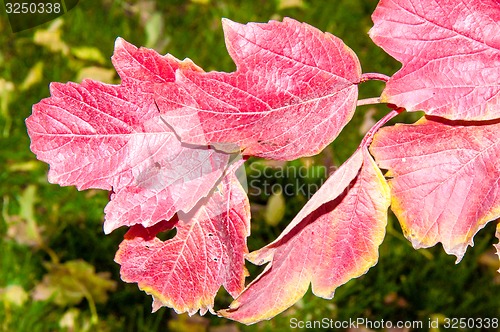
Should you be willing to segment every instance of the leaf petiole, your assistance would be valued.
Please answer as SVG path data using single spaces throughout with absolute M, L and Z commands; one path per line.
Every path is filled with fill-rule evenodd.
M 371 105 L 375 104 L 379 104 L 382 103 L 380 97 L 375 97 L 373 98 L 369 98 L 358 100 L 356 106 Z
M 384 74 L 378 73 L 365 73 L 361 75 L 360 84 L 369 80 L 377 80 L 381 81 L 386 82 L 390 79 L 390 77 Z
M 360 145 L 361 147 L 365 147 L 367 148 L 371 143 L 376 132 L 389 121 L 396 116 L 405 110 L 404 108 L 400 107 L 399 108 L 395 108 L 393 109 L 381 119 L 367 132 Z

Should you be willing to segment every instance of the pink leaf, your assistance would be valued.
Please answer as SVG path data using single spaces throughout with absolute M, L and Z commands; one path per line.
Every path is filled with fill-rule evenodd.
M 73 83 L 64 84 L 52 83 L 50 97 L 33 106 L 33 113 L 26 121 L 31 141 L 31 148 L 37 158 L 50 164 L 49 181 L 63 185 L 75 185 L 80 190 L 90 188 L 113 190 L 112 200 L 106 208 L 105 232 L 109 232 L 122 225 L 133 225 L 139 223 L 148 226 L 165 219 L 169 219 L 179 210 L 188 211 L 211 190 L 222 174 L 228 162 L 228 155 L 210 149 L 184 146 L 178 140 L 173 132 L 161 119 L 150 94 L 139 93 L 133 89 L 86 80 L 81 85 Z
M 412 243 L 415 248 L 429 247 L 441 242 L 446 252 L 457 256 L 457 262 L 462 258 L 468 245 L 473 245 L 473 235 L 490 221 L 500 216 L 500 127 L 499 123 L 465 123 L 441 122 L 423 118 L 413 125 L 398 125 L 381 129 L 375 136 L 370 149 L 380 167 L 390 171 L 385 175 L 392 178 L 389 182 L 392 192 L 392 209 L 400 221 L 405 235 Z
M 328 33 L 323 33 L 308 25 L 286 18 L 281 22 L 238 24 L 225 19 L 223 25 L 227 47 L 237 66 L 237 71 L 232 73 L 213 72 L 205 73 L 188 66 L 180 66 L 175 72 L 175 82 L 156 85 L 156 99 L 164 119 L 172 126 L 183 142 L 202 145 L 219 143 L 227 149 L 242 149 L 244 154 L 276 159 L 293 159 L 318 153 L 337 136 L 353 115 L 357 99 L 357 85 L 360 81 L 361 71 L 357 57 L 341 40 Z
M 403 64 L 403 68 L 390 79 L 382 95 L 382 101 L 392 103 L 411 111 L 423 110 L 426 114 L 439 116 L 451 119 L 484 120 L 500 118 L 500 3 L 496 0 L 448 0 L 444 1 L 428 0 L 381 0 L 372 17 L 375 24 L 369 33 L 374 42 Z
M 244 256 L 247 252 L 246 239 L 250 231 L 249 224 L 250 216 L 248 199 L 243 189 L 234 175 L 230 173 L 224 179 L 213 194 L 204 200 L 202 205 L 176 220 L 160 223 L 150 228 L 144 228 L 139 225 L 133 226 L 126 235 L 114 260 L 121 265 L 121 276 L 124 281 L 138 283 L 140 288 L 153 296 L 153 312 L 163 306 L 173 307 L 177 313 L 187 312 L 194 315 L 199 309 L 202 315 L 209 309 L 213 313 L 214 298 L 221 285 L 235 298 L 244 288 L 244 279 L 247 274 L 244 264 Z M 174 228 L 177 227 L 177 236 L 164 242 L 156 237 L 157 233 Z
M 292 305 L 304 295 L 311 283 L 313 293 L 324 298 L 332 298 L 337 287 L 367 272 L 378 261 L 378 248 L 384 237 L 390 200 L 388 187 L 383 176 L 366 149 L 360 148 L 346 163 L 334 173 L 307 204 L 278 239 L 269 245 L 249 255 L 249 260 L 256 264 L 269 263 L 262 274 L 256 278 L 228 308 L 219 313 L 223 316 L 248 324 L 271 318 Z

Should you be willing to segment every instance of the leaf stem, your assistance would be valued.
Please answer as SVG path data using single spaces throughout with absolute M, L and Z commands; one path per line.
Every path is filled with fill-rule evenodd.
M 393 118 L 405 110 L 404 108 L 400 107 L 399 108 L 395 108 L 393 109 L 381 119 L 367 132 L 360 145 L 360 146 L 365 147 L 367 148 L 371 143 L 376 132 L 384 125 Z
M 373 97 L 375 98 L 370 98 L 362 99 L 357 101 L 357 106 L 369 105 L 376 104 L 380 104 L 381 102 L 380 97 Z
M 363 73 L 361 76 L 360 84 L 367 81 L 370 80 L 378 80 L 386 82 L 390 79 L 390 77 L 384 74 L 378 73 Z

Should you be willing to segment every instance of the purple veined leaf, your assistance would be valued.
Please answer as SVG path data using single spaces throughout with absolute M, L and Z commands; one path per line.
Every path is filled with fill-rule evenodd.
M 403 68 L 390 78 L 382 95 L 382 101 L 395 104 L 410 111 L 423 110 L 426 114 L 443 117 L 454 120 L 487 120 L 500 118 L 500 36 L 498 32 L 500 28 L 500 3 L 496 0 L 448 0 L 444 1 L 430 0 L 381 0 L 372 16 L 374 24 L 369 34 L 374 42 L 403 64 Z
M 457 256 L 457 262 L 461 260 L 468 246 L 473 246 L 473 236 L 490 221 L 500 217 L 500 126 L 499 122 L 454 122 L 423 118 L 413 125 L 399 124 L 394 126 L 382 128 L 375 136 L 370 150 L 380 168 L 388 170 L 387 175 L 392 195 L 392 209 L 399 220 L 406 237 L 410 240 L 415 248 L 427 248 L 441 242 L 446 252 Z
M 133 226 L 126 235 L 114 260 L 121 265 L 121 275 L 123 280 L 129 282 L 137 282 L 140 288 L 153 296 L 153 312 L 164 306 L 171 307 L 178 313 L 187 312 L 191 315 L 199 311 L 202 315 L 208 311 L 213 312 L 214 298 L 221 285 L 235 298 L 244 288 L 244 281 L 248 273 L 244 265 L 244 256 L 247 252 L 246 239 L 250 232 L 250 208 L 246 194 L 233 172 L 229 171 L 214 191 L 187 214 L 180 214 L 168 222 L 164 221 L 146 229 L 141 225 Z M 155 236 L 159 233 L 174 228 L 178 229 L 175 238 L 162 241 Z
M 70 83 L 65 84 L 51 83 L 51 96 L 33 106 L 33 113 L 26 121 L 32 149 L 39 159 L 50 164 L 49 181 L 65 186 L 74 185 L 81 190 L 89 188 L 113 190 L 112 200 L 106 208 L 106 219 L 104 228 L 107 233 L 120 226 L 140 223 L 147 227 L 164 219 L 168 220 L 179 210 L 188 211 L 203 197 L 207 195 L 220 178 L 227 166 L 229 155 L 204 147 L 188 146 L 180 143 L 175 134 L 161 119 L 151 94 L 141 93 L 130 88 L 85 80 L 82 84 Z
M 235 300 L 227 310 L 219 311 L 220 315 L 246 324 L 250 324 L 273 317 L 291 306 L 303 296 L 311 283 L 313 293 L 318 296 L 329 299 L 333 297 L 336 288 L 350 280 L 366 273 L 378 261 L 378 248 L 384 237 L 390 198 L 389 189 L 382 174 L 365 148 L 360 149 L 330 177 L 275 242 L 247 256 L 250 261 L 259 265 L 268 263 L 265 269 Z
M 244 154 L 268 158 L 289 160 L 316 154 L 335 138 L 352 117 L 357 101 L 357 86 L 361 77 L 361 70 L 357 57 L 340 39 L 328 33 L 324 33 L 306 24 L 287 18 L 280 22 L 238 24 L 225 19 L 223 23 L 227 48 L 237 67 L 234 73 L 210 72 L 206 73 L 188 66 L 179 66 L 175 72 L 175 82 L 155 85 L 155 97 L 164 119 L 180 137 L 182 141 L 190 144 L 223 146 L 227 144 L 231 152 L 236 148 Z

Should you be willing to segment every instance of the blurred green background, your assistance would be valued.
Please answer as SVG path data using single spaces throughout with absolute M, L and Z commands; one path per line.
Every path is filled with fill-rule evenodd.
M 380 247 L 380 262 L 365 275 L 339 288 L 333 300 L 318 299 L 309 293 L 294 306 L 273 320 L 248 327 L 212 316 L 177 315 L 165 307 L 151 315 L 151 298 L 139 290 L 136 284 L 126 284 L 119 279 L 119 266 L 112 260 L 125 231 L 120 229 L 105 237 L 102 230 L 103 211 L 108 199 L 108 192 L 93 190 L 79 192 L 74 188 L 49 184 L 46 177 L 48 166 L 38 161 L 30 151 L 24 120 L 30 115 L 32 105 L 49 94 L 49 82 L 81 81 L 85 77 L 112 83 L 120 83 L 110 61 L 115 38 L 119 36 L 136 45 L 152 48 L 163 54 L 168 52 L 181 59 L 188 57 L 206 70 L 232 71 L 235 67 L 225 50 L 220 19 L 225 17 L 237 22 L 266 21 L 288 16 L 334 34 L 344 40 L 359 56 L 364 72 L 378 72 L 391 75 L 399 68 L 398 64 L 372 43 L 367 34 L 372 23 L 370 16 L 378 1 L 367 0 L 307 1 L 303 0 L 245 1 L 214 0 L 162 1 L 86 0 L 56 20 L 16 34 L 12 33 L 3 7 L 0 22 L 0 199 L 2 207 L 0 221 L 0 331 L 259 331 L 290 330 L 290 319 L 320 320 L 324 317 L 339 320 L 366 318 L 374 321 L 423 320 L 457 317 L 500 317 L 500 283 L 498 258 L 494 253 L 494 222 L 490 224 L 475 237 L 475 245 L 458 265 L 439 247 L 415 251 L 402 235 L 398 224 L 391 216 L 385 241 Z M 325 169 L 333 169 L 347 159 L 357 146 L 367 128 L 388 111 L 384 105 L 360 107 L 352 121 L 334 143 L 317 156 L 284 163 L 252 159 L 247 164 L 248 178 L 264 185 L 281 184 L 308 185 L 312 192 L 327 176 Z M 250 189 L 253 217 L 249 250 L 258 249 L 275 238 L 308 199 L 307 195 L 254 192 Z M 378 96 L 383 88 L 382 82 L 368 82 L 360 85 L 360 99 Z M 302 167 L 309 173 L 286 177 L 281 174 L 268 177 L 284 167 Z M 216 301 L 216 309 L 226 308 L 231 299 L 222 290 Z M 418 118 L 418 114 L 401 114 L 396 121 L 412 122 Z M 248 265 L 253 277 L 262 269 Z M 265 177 L 260 170 L 266 168 Z

